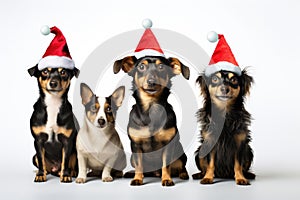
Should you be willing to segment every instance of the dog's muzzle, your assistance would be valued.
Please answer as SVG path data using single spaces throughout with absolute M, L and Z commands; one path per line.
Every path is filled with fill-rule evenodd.
M 103 128 L 105 126 L 106 122 L 106 120 L 102 117 L 101 116 L 98 120 L 98 123 L 101 128 Z
M 61 85 L 59 80 L 54 78 L 50 80 L 47 87 L 47 90 L 51 92 L 58 92 L 62 91 Z

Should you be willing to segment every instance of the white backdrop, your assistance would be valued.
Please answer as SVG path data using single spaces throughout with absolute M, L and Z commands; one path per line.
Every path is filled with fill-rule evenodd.
M 220 195 L 234 195 L 235 199 L 247 194 L 245 199 L 276 198 L 281 199 L 285 197 L 299 199 L 300 193 L 295 189 L 300 180 L 299 133 L 300 124 L 299 83 L 300 67 L 298 61 L 300 53 L 300 30 L 299 26 L 300 12 L 300 4 L 298 0 L 264 0 L 242 1 L 236 0 L 218 1 L 214 0 L 206 1 L 193 0 L 177 1 L 129 1 L 90 1 L 44 1 L 30 0 L 26 1 L 8 0 L 0 2 L 1 42 L 0 50 L 1 56 L 1 131 L 0 147 L 1 163 L 0 172 L 3 179 L 0 184 L 1 193 L 10 199 L 29 197 L 33 199 L 57 194 L 56 198 L 67 197 L 70 193 L 75 198 L 85 197 L 85 193 L 90 197 L 118 195 L 114 190 L 114 184 L 120 188 L 120 195 L 132 199 L 149 196 L 149 186 L 157 197 L 185 198 L 188 194 L 190 198 L 213 197 Z M 36 64 L 45 51 L 53 37 L 40 35 L 39 28 L 45 24 L 61 28 L 67 40 L 71 54 L 79 69 L 95 48 L 112 37 L 121 33 L 141 28 L 141 21 L 145 18 L 151 18 L 155 28 L 168 29 L 182 34 L 199 44 L 210 56 L 216 46 L 206 40 L 207 32 L 213 30 L 224 34 L 240 66 L 251 66 L 250 73 L 256 80 L 246 106 L 252 114 L 254 119 L 251 127 L 253 140 L 252 145 L 255 156 L 253 169 L 259 176 L 248 189 L 236 187 L 233 182 L 220 183 L 207 187 L 199 185 L 198 181 L 191 180 L 187 183 L 181 183 L 171 189 L 161 188 L 158 180 L 139 189 L 129 187 L 129 179 L 104 185 L 90 183 L 81 187 L 75 184 L 59 186 L 58 179 L 50 179 L 46 184 L 33 184 L 34 173 L 31 158 L 34 153 L 33 142 L 29 127 L 29 121 L 32 111 L 32 106 L 38 97 L 37 82 L 26 73 L 28 68 Z M 188 170 L 190 175 L 197 171 L 194 164 L 193 153 L 198 144 L 196 140 L 188 150 Z M 114 88 L 103 91 L 103 95 L 108 95 Z M 190 79 L 189 83 L 193 85 L 195 80 Z M 231 193 L 221 192 L 225 188 Z M 73 79 L 72 86 L 76 85 Z

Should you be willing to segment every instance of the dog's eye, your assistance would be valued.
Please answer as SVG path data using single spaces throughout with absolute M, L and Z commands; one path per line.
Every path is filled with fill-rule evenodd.
M 66 76 L 67 72 L 66 74 L 66 70 L 62 69 L 64 70 L 61 70 L 60 74 L 62 75 L 60 76 Z
M 42 75 L 44 76 L 48 76 L 49 72 L 48 69 L 44 69 L 43 71 L 42 69 Z
M 109 105 L 106 109 L 106 112 L 111 112 L 111 107 Z
M 159 63 L 158 68 L 160 71 L 163 70 L 164 70 L 164 65 L 162 64 L 160 64 Z
M 232 77 L 230 80 L 231 83 L 235 85 L 238 84 L 238 80 L 237 77 Z
M 94 113 L 98 112 L 97 111 L 97 109 L 96 105 L 92 105 L 90 108 L 90 111 Z
M 138 66 L 138 70 L 141 72 L 145 71 L 146 70 L 146 66 L 143 64 L 142 64 Z
M 212 83 L 216 84 L 219 83 L 219 79 L 220 80 L 218 76 L 214 75 L 214 77 L 213 75 L 211 79 Z

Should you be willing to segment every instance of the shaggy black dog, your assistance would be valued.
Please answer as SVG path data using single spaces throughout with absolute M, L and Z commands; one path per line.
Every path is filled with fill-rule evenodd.
M 200 85 L 200 89 L 204 99 L 203 107 L 197 113 L 198 120 L 201 125 L 201 146 L 196 150 L 195 161 L 200 173 L 194 174 L 193 179 L 202 179 L 201 184 L 212 184 L 214 177 L 223 178 L 235 178 L 237 185 L 250 185 L 248 179 L 254 179 L 255 175 L 249 171 L 253 158 L 253 153 L 249 143 L 251 140 L 249 127 L 251 122 L 251 115 L 245 110 L 244 103 L 244 98 L 248 93 L 253 82 L 253 78 L 247 74 L 245 69 L 240 76 L 228 71 L 220 71 L 213 74 L 207 78 L 204 74 L 199 76 L 196 82 Z

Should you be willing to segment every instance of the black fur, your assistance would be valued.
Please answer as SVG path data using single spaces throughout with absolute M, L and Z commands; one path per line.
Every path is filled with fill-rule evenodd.
M 40 81 L 46 81 L 50 80 L 63 81 L 67 82 L 74 76 L 78 77 L 79 70 L 75 68 L 74 70 L 65 69 L 66 75 L 60 76 L 57 69 L 52 69 L 48 76 L 43 76 L 41 71 L 37 69 L 37 65 L 27 70 L 29 74 L 37 78 L 40 95 L 37 101 L 33 106 L 34 110 L 30 120 L 31 133 L 34 138 L 34 145 L 36 153 L 33 157 L 33 163 L 38 169 L 35 179 L 35 182 L 42 182 L 46 181 L 46 174 L 49 173 L 61 177 L 61 182 L 72 182 L 71 176 L 76 176 L 78 169 L 77 170 L 76 149 L 76 138 L 79 127 L 78 123 L 72 111 L 72 106 L 68 100 L 69 85 L 61 92 L 60 96 L 61 104 L 56 120 L 56 126 L 64 128 L 66 130 L 71 130 L 70 134 L 56 133 L 52 132 L 50 135 L 43 131 L 42 127 L 46 126 L 48 120 L 47 106 L 45 100 L 46 97 L 45 90 L 42 86 Z M 65 152 L 63 161 L 63 158 L 63 151 Z M 42 128 L 39 130 L 35 129 Z
M 160 128 L 169 129 L 175 127 L 176 129 L 176 136 L 170 141 L 162 142 L 164 141 L 156 141 L 154 137 L 150 137 L 146 143 L 137 144 L 131 140 L 131 148 L 133 153 L 139 152 L 137 151 L 141 149 L 143 153 L 150 153 L 154 151 L 158 151 L 156 153 L 150 154 L 150 157 L 144 156 L 143 164 L 145 173 L 151 171 L 154 169 L 160 169 L 162 165 L 161 155 L 164 150 L 171 152 L 173 155 L 169 157 L 168 163 L 175 161 L 174 158 L 178 158 L 186 165 L 187 158 L 184 152 L 181 144 L 179 135 L 176 124 L 176 116 L 171 105 L 167 102 L 167 98 L 170 92 L 168 88 L 165 88 L 164 91 L 158 100 L 156 104 L 153 104 L 149 110 L 144 111 L 140 103 L 140 98 L 138 90 L 134 90 L 133 96 L 136 100 L 136 104 L 132 108 L 131 112 L 130 112 L 128 128 L 130 127 L 138 129 L 141 127 L 149 127 L 150 132 L 153 133 L 157 132 Z M 134 156 L 132 156 L 131 159 L 132 166 L 134 166 Z M 173 176 L 179 176 L 179 172 L 173 174 Z M 163 124 L 163 127 L 160 125 Z
M 187 80 L 189 77 L 189 69 L 177 60 L 171 58 L 167 59 L 162 57 L 147 56 L 139 59 L 132 57 L 127 57 L 121 60 L 116 61 L 114 65 L 114 72 L 117 73 L 122 69 L 133 77 L 132 87 L 133 93 L 136 103 L 132 108 L 129 118 L 128 131 L 129 137 L 131 141 L 131 149 L 133 153 L 131 157 L 131 165 L 136 168 L 138 161 L 138 154 L 142 152 L 142 163 L 144 176 L 162 176 L 163 156 L 164 152 L 167 156 L 168 168 L 177 161 L 181 163 L 181 167 L 177 167 L 170 168 L 171 173 L 170 176 L 178 176 L 183 179 L 188 179 L 188 175 L 185 167 L 187 159 L 181 144 L 177 127 L 176 116 L 171 105 L 167 101 L 170 91 L 171 83 L 170 79 L 174 76 L 179 74 L 177 70 L 175 75 L 173 64 L 181 67 L 180 71 Z M 159 79 L 166 81 L 166 85 L 164 86 L 159 94 L 148 95 L 142 90 L 134 78 L 138 79 L 142 77 L 149 77 L 155 79 L 154 83 Z M 130 134 L 130 129 L 140 130 L 143 128 L 148 129 L 150 133 L 149 137 L 141 139 L 141 142 L 137 142 Z M 155 135 L 158 131 L 171 129 L 172 128 L 176 129 L 173 137 L 168 140 L 162 141 L 155 137 Z M 138 70 L 138 67 L 146 60 L 149 63 L 146 70 Z M 150 96 L 152 100 L 147 108 L 144 107 L 145 96 Z M 162 180 L 163 186 L 169 186 L 174 185 L 173 180 Z M 142 180 L 133 179 L 130 185 L 138 185 L 142 184 Z M 164 67 L 163 70 L 159 70 L 156 61 L 160 61 Z M 135 173 L 127 172 L 124 177 L 133 177 Z
M 249 144 L 251 140 L 249 127 L 251 122 L 251 116 L 249 112 L 247 112 L 244 106 L 244 99 L 250 88 L 253 82 L 253 78 L 246 73 L 246 70 L 243 70 L 241 75 L 238 80 L 240 91 L 234 103 L 225 111 L 220 109 L 212 102 L 208 87 L 210 83 L 210 77 L 206 77 L 202 75 L 199 76 L 196 82 L 200 85 L 201 93 L 204 98 L 203 106 L 197 113 L 198 122 L 201 124 L 201 145 L 197 150 L 195 154 L 195 161 L 200 173 L 192 176 L 196 179 L 204 178 L 206 172 L 206 168 L 200 164 L 200 159 L 202 159 L 209 163 L 212 150 L 215 152 L 214 176 L 220 178 L 234 178 L 235 174 L 234 169 L 234 159 L 236 155 L 239 163 L 241 164 L 245 178 L 254 179 L 255 175 L 249 172 L 250 167 L 253 160 L 253 152 Z M 235 139 L 239 133 L 246 133 L 246 137 L 239 146 Z M 202 133 L 210 132 L 211 134 L 206 139 Z M 207 155 L 202 155 L 203 153 L 209 151 Z M 212 149 L 209 149 L 213 145 Z

